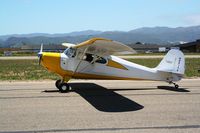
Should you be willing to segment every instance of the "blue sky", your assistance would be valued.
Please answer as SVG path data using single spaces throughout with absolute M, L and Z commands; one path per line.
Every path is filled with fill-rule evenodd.
M 66 33 L 76 31 L 88 30 L 88 29 L 105 31 L 112 30 L 128 31 L 137 28 L 143 27 L 166 26 L 172 27 L 187 26 L 200 25 L 200 1 L 196 0 L 0 0 L 0 35 L 10 34 L 39 33 Z

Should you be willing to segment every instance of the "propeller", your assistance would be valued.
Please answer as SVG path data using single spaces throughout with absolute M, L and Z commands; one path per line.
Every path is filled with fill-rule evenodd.
M 39 61 L 39 65 L 40 65 L 42 57 L 43 48 L 43 44 L 41 44 L 40 50 L 38 54 Z

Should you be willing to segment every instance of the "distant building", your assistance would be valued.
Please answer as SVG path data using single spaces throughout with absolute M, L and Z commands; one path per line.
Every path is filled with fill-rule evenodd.
M 22 49 L 18 48 L 0 48 L 0 52 L 3 53 L 3 56 L 11 56 L 15 53 L 21 52 L 19 51 Z
M 167 48 L 166 50 L 166 47 L 159 47 L 158 51 L 161 52 L 166 52 Z
M 182 50 L 184 52 L 200 52 L 200 39 L 198 40 L 197 40 L 193 42 L 186 43 L 184 44 L 176 45 L 176 47 L 179 47 L 181 51 Z
M 12 51 L 4 51 L 4 54 L 2 55 L 7 56 L 12 56 Z
M 26 52 L 35 53 L 39 52 L 41 46 L 39 45 L 23 45 L 19 48 L 0 48 L 0 52 L 3 53 L 4 56 L 10 56 L 16 53 L 22 53 Z M 44 45 L 43 47 L 43 51 L 48 52 L 62 52 L 67 48 L 61 45 Z
M 176 49 L 180 50 L 180 47 L 172 47 L 169 49 Z

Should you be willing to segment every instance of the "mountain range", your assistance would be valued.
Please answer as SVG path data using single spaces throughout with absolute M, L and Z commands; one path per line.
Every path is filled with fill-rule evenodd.
M 194 40 L 200 39 L 200 26 L 192 26 L 190 27 L 179 27 L 175 28 L 163 27 L 145 27 L 132 30 L 126 32 L 124 31 L 103 31 L 105 32 L 100 31 L 90 30 L 73 32 L 69 33 L 64 33 L 54 34 L 42 33 L 20 34 L 4 35 L 0 36 L 0 47 L 18 47 L 24 44 L 39 45 L 42 43 L 45 44 L 60 44 L 64 42 L 77 43 L 84 41 L 93 37 L 101 37 L 110 39 L 121 42 L 126 44 L 130 44 L 138 42 L 152 44 L 161 44 L 159 45 L 187 42 L 196 41 Z

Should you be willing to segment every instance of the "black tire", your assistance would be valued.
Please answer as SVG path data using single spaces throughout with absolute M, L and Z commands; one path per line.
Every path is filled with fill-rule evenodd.
M 59 89 L 61 82 L 60 78 L 59 80 L 58 80 L 55 82 L 55 86 Z
M 59 85 L 59 89 L 61 93 L 65 93 L 68 92 L 70 88 L 68 84 L 66 83 L 62 83 Z
M 179 85 L 175 85 L 175 88 L 178 89 L 179 87 Z

